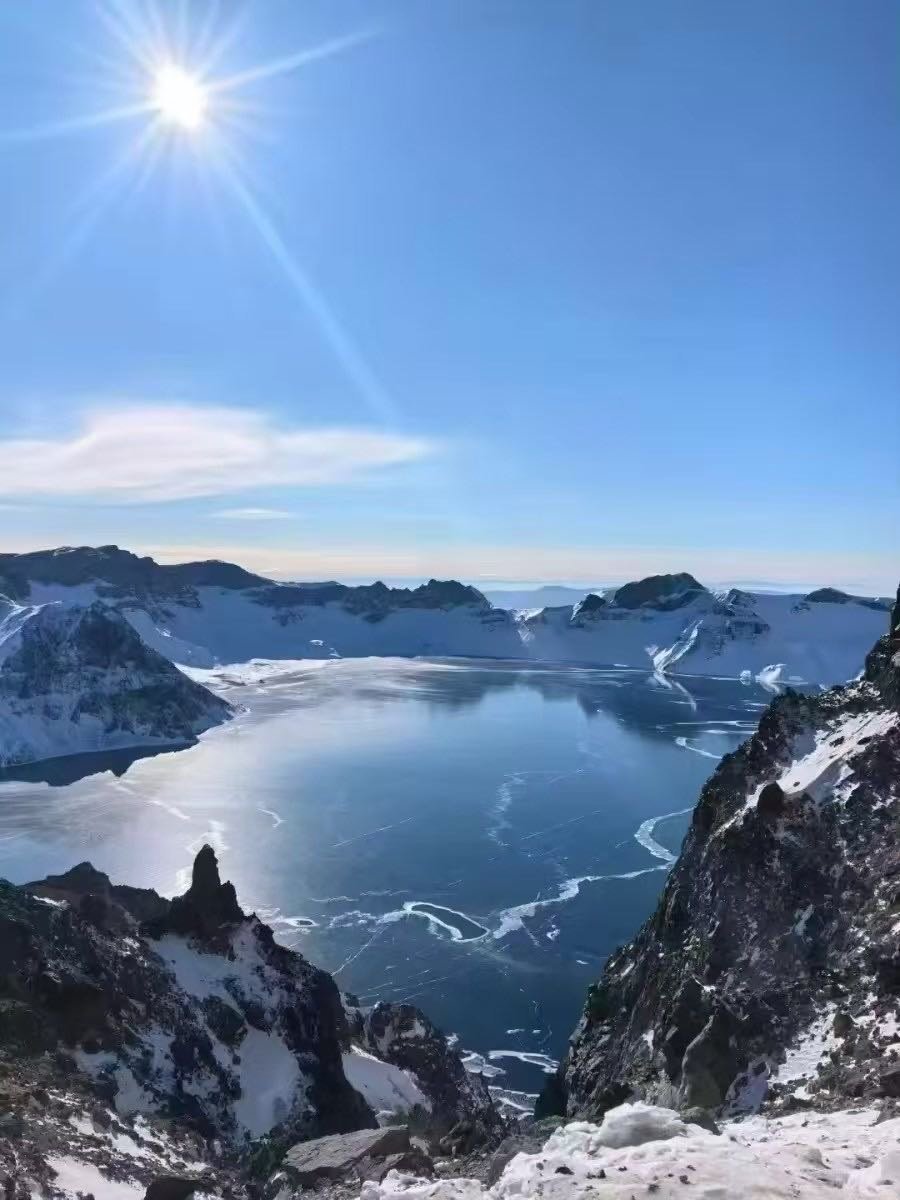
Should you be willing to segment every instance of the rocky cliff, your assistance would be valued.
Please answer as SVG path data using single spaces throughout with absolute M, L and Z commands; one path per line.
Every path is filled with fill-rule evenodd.
M 417 1129 L 435 1143 L 457 1127 L 472 1144 L 487 1140 L 502 1127 L 483 1082 L 465 1074 L 459 1057 L 421 1013 L 407 1006 L 362 1010 L 341 996 L 331 976 L 277 943 L 269 927 L 241 910 L 231 883 L 221 883 L 214 851 L 205 846 L 196 857 L 190 889 L 170 902 L 152 891 L 114 884 L 88 864 L 19 888 L 0 881 L 0 1168 L 6 1167 L 7 1196 L 16 1196 L 30 1178 L 45 1182 L 49 1194 L 55 1171 L 92 1184 L 62 1191 L 98 1191 L 97 1182 L 122 1177 L 139 1190 L 159 1174 L 186 1167 L 242 1187 L 259 1171 L 266 1175 L 293 1142 L 378 1127 L 380 1122 L 414 1119 Z
M 861 679 L 813 697 L 789 692 L 772 702 L 753 737 L 721 762 L 701 793 L 685 843 L 654 914 L 631 943 L 612 955 L 599 981 L 591 990 L 561 1070 L 541 1099 L 540 1109 L 596 1119 L 611 1107 L 636 1096 L 681 1109 L 699 1106 L 731 1115 L 756 1109 L 839 1108 L 851 1101 L 882 1099 L 889 1107 L 900 1094 L 900 593 L 886 634 L 870 653 Z

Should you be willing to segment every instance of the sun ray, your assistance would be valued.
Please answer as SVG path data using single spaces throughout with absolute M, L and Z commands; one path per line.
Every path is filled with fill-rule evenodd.
M 147 101 L 143 101 L 53 123 L 16 130 L 0 131 L 0 142 L 26 142 L 39 141 L 68 136 L 74 133 L 84 132 L 107 125 L 134 119 L 152 112 L 152 105 Z
M 220 146 L 219 153 L 213 154 L 212 161 L 218 173 L 252 224 L 306 310 L 313 318 L 338 361 L 376 418 L 388 424 L 396 423 L 397 415 L 394 404 L 317 286 L 289 249 L 272 220 L 258 202 L 225 148 Z
M 13 298 L 14 303 L 2 313 L 5 320 L 21 318 L 40 296 L 45 293 L 62 271 L 80 254 L 116 201 L 137 188 L 136 179 L 131 179 L 127 189 L 121 190 L 113 186 L 119 181 L 127 178 L 135 163 L 152 152 L 154 142 L 159 140 L 158 126 L 152 125 L 146 128 L 138 138 L 74 203 L 71 210 L 73 225 L 61 236 L 53 255 L 32 274 L 27 284 L 19 287 Z
M 103 0 L 94 6 L 98 17 L 112 37 L 138 66 L 148 73 L 153 70 L 155 58 L 165 53 L 167 46 L 164 31 L 152 29 L 148 24 L 141 24 L 138 17 L 138 11 L 133 4 L 123 4 L 118 0 Z
M 146 126 L 142 132 L 90 186 L 73 202 L 73 211 L 84 213 L 99 204 L 105 206 L 104 196 L 114 196 L 114 186 L 126 178 L 128 172 L 140 167 L 143 159 L 151 152 L 153 145 L 160 137 L 160 129 L 157 122 L 152 122 Z
M 333 39 L 316 46 L 247 69 L 225 78 L 211 82 L 209 86 L 211 92 L 225 92 L 265 79 L 292 72 L 300 67 L 317 61 L 335 56 L 373 39 L 377 34 L 373 31 L 362 31 Z
M 237 10 L 232 14 L 228 25 L 218 32 L 211 27 L 208 36 L 200 39 L 197 46 L 198 66 L 205 78 L 211 76 L 222 59 L 243 33 L 246 27 L 250 11 L 249 5 L 245 5 L 242 9 Z

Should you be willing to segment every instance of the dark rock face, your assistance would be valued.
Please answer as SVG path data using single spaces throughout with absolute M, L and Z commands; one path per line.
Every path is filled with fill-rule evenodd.
M 604 610 L 607 606 L 606 600 L 594 593 L 588 593 L 579 603 L 574 606 L 571 619 L 573 623 L 580 621 L 589 620 Z
M 870 608 L 882 611 L 889 611 L 891 607 L 890 601 L 877 598 L 861 597 L 855 596 L 831 587 L 826 587 L 809 592 L 803 599 L 808 604 L 822 603 L 839 604 L 855 603 Z
M 200 586 L 214 586 L 231 590 L 265 584 L 267 580 L 233 564 L 216 561 L 161 565 L 149 557 L 141 557 L 113 545 L 97 547 L 69 547 L 18 554 L 0 554 L 0 591 L 17 600 L 28 599 L 32 582 L 69 586 L 101 582 L 120 594 L 175 596 L 179 591 Z
M 144 1200 L 186 1200 L 196 1191 L 203 1188 L 203 1179 L 169 1175 L 157 1177 L 150 1182 L 145 1193 Z
M 355 587 L 337 583 L 307 584 L 271 584 L 254 589 L 252 599 L 259 604 L 279 609 L 307 606 L 319 607 L 338 602 L 350 613 L 367 616 L 382 616 L 393 610 L 404 609 L 447 609 L 463 605 L 490 610 L 489 603 L 479 590 L 453 580 L 441 581 L 432 579 L 416 588 L 390 588 L 380 581 L 373 584 Z
M 191 886 L 184 895 L 173 900 L 162 915 L 148 927 L 158 937 L 168 932 L 209 938 L 224 926 L 233 926 L 247 919 L 239 905 L 233 884 L 221 882 L 215 853 L 209 845 L 204 845 L 198 853 L 193 864 Z
M 804 598 L 808 603 L 836 603 L 841 604 L 850 602 L 853 598 L 847 593 L 831 587 L 825 587 L 813 591 L 807 594 Z
M 616 590 L 613 601 L 618 608 L 634 609 L 645 606 L 662 611 L 668 611 L 685 606 L 707 590 L 690 573 L 682 572 L 673 574 L 649 576 L 639 581 L 626 584 Z
M 361 1179 L 379 1182 L 392 1170 L 421 1177 L 431 1178 L 434 1173 L 434 1163 L 430 1156 L 417 1146 L 411 1146 L 407 1151 L 390 1154 L 384 1157 L 365 1160 L 359 1164 L 359 1172 Z
M 815 1105 L 841 1107 L 851 1098 L 892 1094 L 893 1080 L 884 1078 L 883 1048 L 895 1040 L 893 1020 L 900 1015 L 900 924 L 893 904 L 900 891 L 900 603 L 892 614 L 891 632 L 871 651 L 864 680 L 814 697 L 788 693 L 772 702 L 753 737 L 722 761 L 702 791 L 685 843 L 655 912 L 631 944 L 613 954 L 591 992 L 559 1074 L 546 1089 L 539 1109 L 594 1119 L 631 1094 L 683 1108 L 741 1112 L 767 1093 L 776 1104 L 790 1104 L 796 1083 L 778 1084 L 777 1071 L 786 1051 L 819 1023 L 839 1041 L 805 1085 Z M 833 1009 L 847 1017 L 834 1023 Z
M 61 875 L 49 876 L 43 880 L 23 885 L 23 889 L 34 895 L 59 902 L 69 903 L 86 921 L 110 932 L 122 932 L 142 923 L 161 918 L 168 910 L 171 903 L 151 889 L 134 888 L 127 885 L 113 885 L 105 874 L 97 870 L 88 862 L 83 862 Z
M 762 819 L 777 819 L 784 813 L 786 805 L 785 795 L 780 785 L 776 782 L 771 782 L 764 785 L 757 800 L 757 811 Z

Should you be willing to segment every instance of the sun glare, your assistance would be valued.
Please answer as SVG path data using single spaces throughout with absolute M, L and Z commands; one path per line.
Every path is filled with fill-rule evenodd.
M 190 131 L 196 131 L 204 124 L 207 114 L 208 94 L 198 79 L 179 67 L 171 64 L 161 68 L 155 78 L 153 92 L 153 105 L 164 121 Z
M 121 101 L 101 109 L 17 130 L 0 130 L 0 147 L 92 133 L 106 126 L 141 122 L 135 138 L 76 203 L 77 220 L 63 242 L 64 251 L 42 282 L 76 254 L 101 225 L 101 219 L 120 195 L 140 193 L 156 169 L 169 158 L 173 170 L 189 169 L 192 182 L 202 183 L 203 199 L 211 200 L 210 185 L 218 185 L 245 216 L 363 399 L 380 420 L 394 420 L 393 404 L 356 345 L 258 197 L 243 148 L 267 128 L 268 114 L 253 90 L 278 76 L 292 75 L 372 41 L 376 31 L 357 31 L 225 74 L 221 69 L 224 57 L 239 36 L 240 22 L 236 17 L 218 29 L 216 19 L 193 31 L 179 18 L 170 28 L 168 15 L 174 8 L 185 14 L 188 3 L 159 0 L 96 0 L 97 11 L 114 44 L 126 54 L 121 71 L 104 54 L 96 60 L 109 75 L 103 81 Z M 178 152 L 190 145 L 190 155 Z

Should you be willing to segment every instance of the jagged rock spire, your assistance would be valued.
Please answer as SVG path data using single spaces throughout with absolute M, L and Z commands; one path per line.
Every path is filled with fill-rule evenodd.
M 231 925 L 244 920 L 245 915 L 238 903 L 234 885 L 230 882 L 221 883 L 217 858 L 212 847 L 206 843 L 197 854 L 193 865 L 191 886 L 183 896 L 174 899 L 164 921 L 165 929 L 178 933 L 210 936 L 223 926 Z

